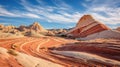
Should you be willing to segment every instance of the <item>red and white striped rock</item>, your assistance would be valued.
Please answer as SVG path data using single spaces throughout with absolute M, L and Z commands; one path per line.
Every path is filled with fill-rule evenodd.
M 68 32 L 68 34 L 70 34 L 74 37 L 85 37 L 92 34 L 100 32 L 105 30 L 109 30 L 111 28 L 109 28 L 100 22 L 95 20 L 91 15 L 85 15 L 82 17 L 81 18 L 76 25 L 76 27 Z

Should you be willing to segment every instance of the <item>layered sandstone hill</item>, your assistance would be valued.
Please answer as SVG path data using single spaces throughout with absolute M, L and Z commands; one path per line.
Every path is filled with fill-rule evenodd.
M 111 28 L 109 28 L 100 22 L 95 20 L 91 15 L 85 15 L 82 17 L 81 18 L 76 25 L 76 27 L 69 31 L 68 34 L 72 35 L 74 37 L 85 37 L 92 34 L 100 32 L 105 30 L 109 30 Z
M 95 20 L 91 15 L 84 15 L 79 21 L 76 26 L 76 27 L 69 31 L 68 34 L 69 35 L 80 40 L 88 40 L 92 39 L 105 38 L 109 38 L 120 39 L 120 32 L 119 32 L 115 30 L 113 30 L 109 28 L 105 25 L 100 22 Z

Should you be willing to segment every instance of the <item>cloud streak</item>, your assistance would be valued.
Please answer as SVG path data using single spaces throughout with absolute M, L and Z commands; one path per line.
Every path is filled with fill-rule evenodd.
M 27 12 L 23 12 L 19 11 L 20 12 L 15 12 L 16 10 L 12 12 L 8 11 L 7 9 L 3 8 L 4 7 L 0 5 L 0 16 L 9 17 L 17 17 L 30 18 L 40 18 L 38 15 Z
M 4 7 L 0 5 L 0 16 L 15 16 L 15 14 L 10 12 L 7 10 L 3 8 Z

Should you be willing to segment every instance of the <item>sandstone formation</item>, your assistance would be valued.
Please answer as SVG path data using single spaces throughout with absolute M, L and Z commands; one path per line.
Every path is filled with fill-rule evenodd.
M 46 32 L 48 31 L 44 29 L 38 22 L 35 22 L 27 28 L 31 29 L 29 30 L 33 30 L 37 32 Z
M 34 22 L 33 24 L 29 26 L 25 26 L 23 25 L 19 26 L 18 30 L 23 31 L 27 31 L 25 32 L 32 30 L 33 30 L 38 33 L 42 32 L 46 32 L 48 31 L 44 29 L 38 22 Z
M 75 38 L 78 40 L 88 40 L 101 38 L 110 39 L 120 39 L 120 32 L 119 32 L 115 30 L 106 30 L 104 31 L 92 34 L 83 38 Z
M 0 37 L 3 37 L 1 38 L 6 37 L 14 36 L 14 34 L 16 38 L 16 35 L 20 36 L 18 35 L 23 36 L 21 35 L 25 36 L 24 35 L 26 36 L 39 37 L 43 36 L 46 32 L 47 34 L 47 30 L 44 29 L 38 22 L 34 22 L 33 24 L 28 26 L 22 25 L 17 28 L 15 26 L 11 25 L 5 26 L 1 24 L 0 25 L 0 30 L 1 34 Z M 41 33 L 42 33 L 42 34 L 41 35 Z
M 46 34 L 47 32 L 47 30 L 42 27 L 38 22 L 34 22 L 34 23 L 28 26 L 26 26 L 22 25 L 17 28 L 18 30 L 22 32 L 23 35 L 33 37 L 40 37 Z
M 8 26 L 0 25 L 0 67 L 102 67 L 100 66 L 107 67 L 120 67 L 120 32 L 115 30 L 112 30 L 107 27 L 103 24 L 95 20 L 89 15 L 86 15 L 82 17 L 78 23 L 75 28 L 74 28 L 67 33 L 68 29 L 56 29 L 46 30 L 37 22 L 33 23 L 32 25 L 28 26 L 21 25 L 21 26 L 17 28 L 13 26 Z M 75 39 L 64 38 L 60 37 L 56 37 L 53 35 L 59 34 L 59 36 L 63 36 L 66 37 L 66 33 L 72 35 L 73 37 L 77 37 L 81 40 L 83 40 L 84 41 L 79 41 Z M 47 35 L 49 35 L 44 37 L 42 34 Z M 103 39 L 105 38 L 111 38 L 109 39 Z M 22 33 L 23 35 L 20 34 Z M 7 37 L 9 38 L 4 38 Z
M 120 31 L 120 27 L 119 27 L 115 30 Z
M 68 34 L 74 37 L 85 37 L 92 34 L 100 32 L 105 30 L 109 30 L 111 28 L 109 28 L 100 22 L 95 20 L 91 15 L 85 15 L 82 17 L 81 18 L 76 25 L 76 27 L 69 31 Z
M 48 36 L 54 36 L 56 34 L 52 31 L 49 31 L 45 34 Z
M 77 41 L 77 40 L 55 37 L 42 37 L 38 38 L 30 37 L 22 37 L 18 38 L 14 38 L 4 39 L 0 39 L 0 67 L 60 67 L 58 66 L 63 67 L 102 67 L 100 66 L 107 67 L 120 67 L 120 40 L 108 40 L 107 38 L 107 41 L 101 42 L 91 41 L 93 42 L 87 41 Z M 102 40 L 97 40 L 100 41 Z
M 6 33 L 0 32 L 0 38 L 14 38 L 25 37 L 20 33 L 16 33 L 14 34 L 10 33 Z
M 44 37 L 44 35 L 38 33 L 33 30 L 31 30 L 27 32 L 26 31 L 25 36 L 34 37 Z
M 0 24 L 0 29 L 1 31 L 4 27 L 4 25 L 2 24 Z
M 19 26 L 18 30 L 19 29 L 21 31 L 26 31 L 26 26 L 23 25 Z

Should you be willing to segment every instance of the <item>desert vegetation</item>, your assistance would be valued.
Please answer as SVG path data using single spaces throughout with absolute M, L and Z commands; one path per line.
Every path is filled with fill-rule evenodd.
M 9 48 L 8 53 L 12 55 L 17 56 L 17 53 L 14 51 L 16 50 L 10 49 Z

